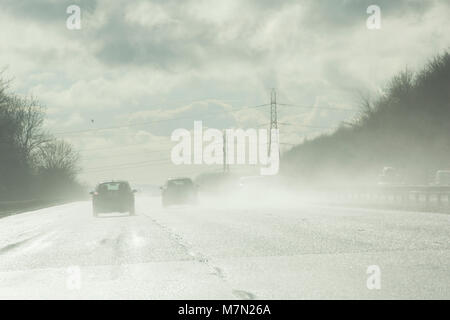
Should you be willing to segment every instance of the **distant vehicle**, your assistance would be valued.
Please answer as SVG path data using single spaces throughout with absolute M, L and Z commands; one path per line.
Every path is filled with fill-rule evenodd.
M 435 185 L 442 186 L 450 186 L 450 170 L 440 170 L 436 172 L 435 181 Z
M 378 184 L 380 185 L 387 186 L 391 186 L 400 185 L 401 183 L 401 177 L 398 173 L 396 169 L 392 167 L 384 167 L 380 176 L 379 177 Z
M 109 182 L 105 182 L 100 184 L 96 187 L 95 191 L 91 192 L 93 208 L 93 215 L 97 217 L 99 213 L 114 212 L 127 212 L 131 215 L 135 215 L 135 199 L 134 194 L 137 190 L 132 190 L 129 183 L 125 181 L 113 181 Z
M 190 178 L 171 178 L 161 187 L 162 193 L 162 202 L 163 208 L 173 204 L 197 204 L 197 187 Z

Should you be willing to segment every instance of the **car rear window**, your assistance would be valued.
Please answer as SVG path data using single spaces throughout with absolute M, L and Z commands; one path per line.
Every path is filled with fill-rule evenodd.
M 106 184 L 101 184 L 99 187 L 99 191 L 102 192 L 108 192 L 113 191 L 126 190 L 128 189 L 126 184 L 124 183 L 104 183 Z

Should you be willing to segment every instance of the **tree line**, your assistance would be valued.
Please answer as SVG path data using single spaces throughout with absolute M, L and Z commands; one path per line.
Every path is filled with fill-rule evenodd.
M 79 156 L 70 144 L 62 140 L 57 139 L 44 129 L 45 109 L 34 97 L 21 97 L 9 91 L 9 82 L 0 76 L 0 201 L 39 199 L 58 199 L 70 197 L 81 194 L 83 188 L 76 180 L 78 169 Z
M 365 96 L 362 100 L 359 114 L 349 123 L 341 125 L 336 131 L 304 142 L 282 155 L 281 172 L 294 183 L 327 185 L 360 184 L 375 184 L 382 168 L 388 166 L 396 168 L 406 184 L 428 184 L 436 171 L 450 169 L 450 53 L 446 52 L 433 58 L 418 73 L 407 69 L 394 76 L 389 82 L 383 92 L 373 99 Z

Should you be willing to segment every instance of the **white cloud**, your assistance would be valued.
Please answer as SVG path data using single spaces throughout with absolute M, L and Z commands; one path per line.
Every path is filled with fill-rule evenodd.
M 163 6 L 154 3 L 143 1 L 139 1 L 128 5 L 125 9 L 125 21 L 132 24 L 136 23 L 141 26 L 148 28 L 152 28 L 164 25 L 170 23 L 176 23 L 176 20 L 170 17 L 169 13 L 165 10 Z
M 35 96 L 47 106 L 49 115 L 46 127 L 53 131 L 87 130 L 133 123 L 192 116 L 184 121 L 167 121 L 153 126 L 140 126 L 88 133 L 70 138 L 76 145 L 97 148 L 129 144 L 141 144 L 147 139 L 158 146 L 174 127 L 190 127 L 194 119 L 201 120 L 202 116 L 222 110 L 222 114 L 204 119 L 210 127 L 230 126 L 252 127 L 268 121 L 268 109 L 251 109 L 231 113 L 232 108 L 268 103 L 270 88 L 277 87 L 280 102 L 309 106 L 324 105 L 339 108 L 355 107 L 355 100 L 361 90 L 377 94 L 392 75 L 406 66 L 416 69 L 432 56 L 450 47 L 450 34 L 448 30 L 449 1 L 379 1 L 382 11 L 382 30 L 370 31 L 365 26 L 365 1 L 237 1 L 140 1 L 136 2 L 114 1 L 81 2 L 82 16 L 82 31 L 68 31 L 65 26 L 66 12 L 63 2 L 7 0 L 0 15 L 0 66 L 8 66 L 7 74 L 15 78 L 12 89 L 21 94 Z M 351 113 L 329 111 L 288 109 L 280 107 L 280 119 L 300 124 L 330 127 L 352 117 Z M 297 142 L 307 135 L 315 135 L 317 130 L 287 126 L 282 128 L 286 142 Z

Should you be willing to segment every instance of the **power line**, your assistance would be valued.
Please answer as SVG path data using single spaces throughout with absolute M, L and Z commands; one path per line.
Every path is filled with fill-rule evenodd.
M 161 163 L 151 163 L 136 165 L 129 166 L 118 168 L 100 168 L 96 170 L 92 170 L 86 173 L 97 173 L 107 171 L 116 170 L 121 169 L 119 170 L 130 169 L 135 169 L 147 167 L 158 166 L 162 164 L 172 164 L 173 166 L 172 170 L 181 169 L 186 170 L 186 166 L 177 166 L 175 165 L 171 162 L 165 162 Z M 199 166 L 198 165 L 195 169 L 188 171 L 191 172 L 198 172 L 199 168 Z M 220 172 L 220 168 L 216 169 L 217 172 Z M 83 173 L 85 173 L 84 170 Z
M 126 128 L 137 126 L 142 126 L 172 121 L 191 119 L 197 116 L 186 116 L 184 117 L 172 118 L 159 120 L 136 123 L 98 128 L 78 130 L 62 132 L 56 132 L 55 135 L 69 135 L 81 133 L 92 132 L 96 132 L 106 130 Z M 272 113 L 276 110 L 272 108 L 275 105 L 271 104 L 263 104 L 254 106 L 250 106 L 242 107 L 238 109 L 230 110 L 225 110 L 209 113 L 202 116 L 205 117 L 209 117 L 221 114 L 231 113 L 249 109 L 259 108 L 271 105 L 271 120 L 272 118 Z M 358 109 L 340 108 L 333 107 L 315 106 L 306 106 L 290 104 L 278 103 L 276 104 L 280 106 L 300 108 L 313 109 L 335 110 L 340 111 L 359 111 Z
M 360 111 L 359 109 L 349 108 L 339 108 L 335 107 L 319 106 L 310 106 L 298 105 L 292 104 L 278 103 L 278 105 L 288 107 L 302 108 L 309 109 L 329 110 L 346 111 Z
M 166 150 L 162 150 L 144 151 L 132 153 L 111 154 L 104 155 L 100 156 L 83 156 L 80 158 L 85 159 L 93 159 L 112 158 L 125 156 L 140 155 L 144 155 L 156 153 L 160 153 L 170 151 L 165 149 Z
M 278 122 L 278 126 L 283 125 L 293 126 L 310 128 L 325 129 L 334 129 L 340 127 L 338 126 L 321 126 L 311 125 L 299 124 L 295 124 L 283 122 Z M 265 123 L 257 126 L 257 127 L 261 127 L 269 125 L 271 123 Z
M 90 129 L 78 130 L 63 132 L 56 132 L 55 135 L 69 135 L 90 132 L 95 132 L 107 130 L 126 128 L 137 126 L 148 125 L 171 121 L 191 119 L 197 116 L 186 116 L 184 117 L 164 119 L 152 121 L 137 123 L 133 123 L 125 125 L 120 125 L 107 127 Z M 236 110 L 223 110 L 218 112 L 212 113 L 208 113 L 202 117 L 207 117 L 214 116 L 218 114 L 222 114 L 236 112 L 248 109 L 252 109 L 257 108 L 268 106 L 268 104 L 263 104 L 261 105 L 242 107 Z
M 324 129 L 334 129 L 340 127 L 338 126 L 324 126 L 308 125 L 287 123 L 283 122 L 279 122 L 280 125 L 294 126 L 305 127 L 311 128 Z
M 278 125 L 286 125 L 311 128 L 324 129 L 333 129 L 337 127 L 313 126 L 314 125 L 295 124 L 278 122 L 277 108 L 276 93 L 274 88 L 271 93 L 271 100 L 270 104 L 263 104 L 255 106 L 249 106 L 231 110 L 224 110 L 217 112 L 212 112 L 202 116 L 204 117 L 208 117 L 220 114 L 236 112 L 248 109 L 264 107 L 270 105 L 270 129 L 278 129 Z M 122 125 L 91 129 L 62 132 L 56 133 L 60 135 L 68 135 L 89 132 L 95 132 L 114 129 L 134 127 L 135 126 L 148 125 L 171 121 L 190 119 L 194 118 L 194 116 L 186 116 L 182 117 L 157 120 L 138 123 L 133 123 L 126 125 Z M 136 168 L 152 165 L 165 164 L 169 164 L 168 159 L 156 159 L 156 160 L 136 162 L 132 163 L 125 163 L 101 167 L 87 168 L 86 171 L 91 172 L 96 172 L 108 170 L 112 170 Z M 355 109 L 346 109 L 330 107 L 307 106 L 303 106 L 291 104 L 284 104 L 282 103 L 277 105 L 289 107 L 315 109 L 319 109 L 345 111 L 358 111 Z M 135 146 L 142 146 L 142 144 L 135 144 L 133 145 L 129 145 L 117 147 L 94 148 L 81 150 L 83 151 L 96 150 L 117 149 Z M 88 157 L 92 159 L 117 157 L 122 155 L 106 155 L 102 157 Z M 154 150 L 150 151 L 144 152 L 142 154 L 159 152 L 164 152 L 168 150 Z M 269 148 L 268 150 L 270 153 L 272 141 L 271 142 L 272 137 L 270 133 Z M 281 143 L 285 145 L 293 145 L 295 144 Z M 137 155 L 142 153 L 133 153 Z M 125 155 L 133 155 L 131 154 L 122 154 Z M 226 143 L 223 144 L 225 147 Z
M 108 150 L 113 149 L 119 149 L 131 147 L 136 146 L 136 147 L 139 146 L 145 147 L 149 145 L 148 144 L 144 144 L 140 143 L 141 144 L 127 144 L 119 146 L 111 146 L 99 148 L 90 148 L 78 150 L 82 152 L 87 151 Z M 169 144 L 173 142 L 171 141 L 165 141 L 163 142 L 159 141 L 157 143 L 162 144 L 160 143 L 165 143 Z
M 98 148 L 90 148 L 78 150 L 79 152 L 92 151 L 113 150 L 117 149 L 121 149 L 140 146 L 144 147 L 148 146 L 148 144 L 144 144 L 140 143 L 142 144 L 132 144 L 117 146 L 113 146 Z M 317 129 L 334 129 L 338 127 L 339 126 L 319 126 L 300 124 L 294 124 L 282 122 L 278 122 L 278 125 L 285 125 L 301 127 Z M 143 151 L 143 153 L 154 153 L 168 151 L 166 150 L 152 150 L 148 151 Z M 256 126 L 258 128 L 266 126 L 267 126 L 271 123 L 266 123 L 260 124 Z M 171 145 L 174 141 L 166 141 L 168 142 L 164 142 Z M 158 142 L 158 143 L 162 143 L 163 142 Z
M 164 158 L 166 159 L 156 159 L 130 163 L 125 163 L 117 164 L 106 166 L 90 168 L 84 169 L 87 171 L 98 170 L 96 169 L 102 170 L 125 169 L 131 165 L 158 164 L 165 164 L 170 159 Z M 162 150 L 157 150 L 145 151 L 137 153 L 127 153 L 115 155 L 109 155 L 89 157 L 82 157 L 84 158 L 93 159 L 110 158 L 114 158 L 123 156 L 138 155 L 143 155 L 147 154 L 154 153 L 170 152 L 171 151 L 166 149 Z M 222 145 L 224 148 L 226 145 L 226 141 L 224 142 L 209 143 L 206 145 Z M 310 127 L 325 129 L 331 129 L 335 127 L 332 127 L 307 126 Z M 285 123 L 277 123 L 283 125 L 289 125 L 296 126 L 295 124 Z M 283 143 L 279 144 L 286 145 L 295 145 L 297 144 Z M 238 143 L 237 145 L 246 145 L 245 141 L 243 144 Z M 160 163 L 162 160 L 165 162 Z M 224 153 L 225 156 L 226 149 Z M 229 170 L 227 167 L 227 171 Z
M 281 145 L 285 145 L 292 146 L 298 145 L 299 144 L 289 143 L 284 142 L 282 143 L 280 142 Z
M 137 166 L 149 164 L 157 164 L 170 163 L 168 158 L 163 158 L 165 159 L 157 159 L 144 161 L 127 163 L 116 164 L 107 166 L 95 167 L 87 168 L 82 171 L 92 171 L 101 170 L 99 171 L 105 170 L 122 169 L 126 168 L 130 166 Z

